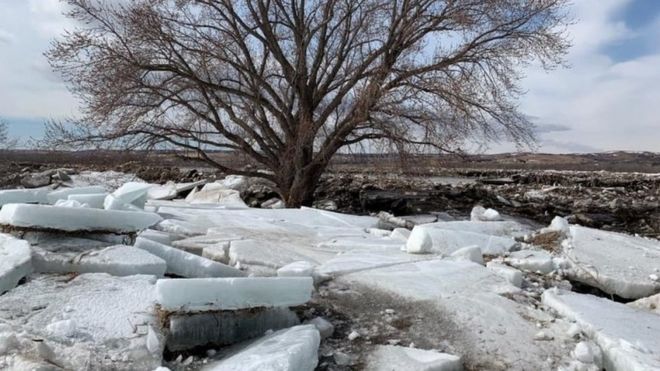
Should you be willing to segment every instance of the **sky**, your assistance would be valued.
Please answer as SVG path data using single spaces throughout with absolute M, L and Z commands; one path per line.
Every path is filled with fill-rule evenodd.
M 521 84 L 526 93 L 520 100 L 520 110 L 535 121 L 539 142 L 538 152 L 555 153 L 594 152 L 619 150 L 660 152 L 660 0 L 574 0 L 569 11 L 576 22 L 567 30 L 573 45 L 567 57 L 569 67 L 546 72 L 537 66 L 529 67 Z M 0 117 L 10 122 L 10 133 L 17 137 L 38 137 L 43 133 L 43 121 L 75 115 L 78 110 L 77 102 L 68 91 L 66 85 L 50 69 L 43 53 L 49 47 L 51 40 L 73 25 L 62 15 L 63 5 L 57 0 L 0 0 Z M 514 150 L 512 144 L 492 144 L 489 152 L 502 152 Z

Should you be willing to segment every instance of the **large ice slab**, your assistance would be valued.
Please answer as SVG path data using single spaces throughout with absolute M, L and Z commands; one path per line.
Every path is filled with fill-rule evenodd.
M 206 278 L 184 279 L 162 279 L 157 282 L 157 300 L 163 310 L 176 312 L 181 311 L 204 311 L 231 310 L 260 307 L 280 307 L 301 305 L 310 300 L 313 289 L 313 281 L 311 277 L 248 277 L 243 278 Z
M 132 212 L 83 208 L 76 208 L 58 207 L 46 205 L 14 204 L 6 204 L 0 211 L 0 223 L 16 227 L 39 229 L 49 229 L 65 231 L 96 231 L 122 233 L 135 232 L 149 227 L 159 222 L 161 218 L 158 214 L 143 212 Z
M 41 204 L 49 202 L 47 196 L 50 190 L 42 189 L 14 189 L 12 190 L 0 190 L 0 207 L 6 204 L 15 203 L 39 203 Z
M 82 204 L 86 204 L 90 207 L 100 209 L 104 208 L 104 202 L 108 194 L 102 193 L 96 194 L 72 194 L 68 196 L 68 200 L 76 201 Z
M 276 269 L 278 269 L 288 264 L 298 261 L 310 261 L 316 263 L 313 259 L 300 253 L 295 250 L 282 245 L 265 241 L 249 240 L 237 240 L 230 243 L 229 254 L 230 264 L 251 264 L 264 266 Z
M 166 262 L 162 259 L 143 250 L 130 246 L 116 245 L 100 250 L 88 250 L 82 253 L 75 252 L 71 253 L 58 252 L 53 253 L 34 246 L 33 263 L 35 271 L 45 273 L 106 273 L 116 276 L 124 276 L 140 274 L 163 276 L 166 270 Z
M 82 187 L 66 188 L 48 193 L 47 198 L 48 203 L 55 204 L 59 200 L 67 200 L 69 195 L 80 194 L 92 194 L 105 193 L 106 191 L 104 187 L 98 186 L 90 186 L 86 187 Z
M 366 371 L 389 371 L 393 370 L 402 371 L 463 371 L 463 366 L 460 357 L 450 354 L 427 350 L 398 346 L 386 345 L 376 346 L 375 350 L 371 352 L 367 360 L 367 364 L 364 369 Z
M 336 281 L 360 292 L 355 297 L 356 305 L 373 300 L 380 298 L 389 306 L 400 305 L 406 308 L 419 308 L 425 321 L 407 331 L 417 337 L 426 336 L 426 341 L 439 343 L 442 339 L 450 342 L 453 349 L 459 350 L 467 369 L 502 370 L 538 370 L 555 369 L 566 360 L 565 335 L 566 328 L 552 322 L 552 317 L 546 313 L 506 298 L 521 291 L 485 267 L 468 261 L 432 260 L 363 271 L 339 277 Z M 543 330 L 551 340 L 538 341 L 539 324 L 543 325 Z
M 192 349 L 202 346 L 226 346 L 261 336 L 269 330 L 277 330 L 297 325 L 301 323 L 296 314 L 288 308 L 252 308 L 247 310 L 173 314 L 168 316 L 169 325 L 167 348 L 171 351 L 178 351 Z
M 131 204 L 139 208 L 144 208 L 149 190 L 152 188 L 152 185 L 147 183 L 133 182 L 127 182 L 117 189 L 112 193 L 113 198 L 119 201 L 127 204 Z
M 21 279 L 30 273 L 32 269 L 31 260 L 31 252 L 29 244 L 25 241 L 19 240 L 9 235 L 0 233 L 0 295 L 5 292 L 14 288 Z
M 604 357 L 604 368 L 608 370 L 621 371 L 637 371 L 656 370 L 660 369 L 660 318 L 655 314 L 632 308 L 603 298 L 554 289 L 544 291 L 542 298 L 544 304 L 554 309 L 561 315 L 577 323 L 583 332 L 601 347 Z
M 241 198 L 239 191 L 224 188 L 221 184 L 215 183 L 207 183 L 201 190 L 196 192 L 193 190 L 186 198 L 186 202 L 192 204 L 218 204 L 228 208 L 237 209 L 244 209 L 248 207 Z
M 281 330 L 257 340 L 238 352 L 218 362 L 213 362 L 204 367 L 203 371 L 259 371 L 263 370 L 276 371 L 313 371 L 318 363 L 318 349 L 320 342 L 320 334 L 314 325 L 301 325 L 292 328 Z
M 646 297 L 660 292 L 660 281 L 654 280 L 653 275 L 658 275 L 657 270 L 660 266 L 660 242 L 637 237 L 578 226 L 570 226 L 570 238 L 563 242 L 563 251 L 572 268 L 568 273 L 572 279 L 597 287 L 607 293 L 631 299 Z
M 511 253 L 505 260 L 505 262 L 512 266 L 525 271 L 538 272 L 542 274 L 546 274 L 552 272 L 555 268 L 552 256 L 547 252 L 540 250 L 519 250 Z
M 164 337 L 158 333 L 159 324 L 154 312 L 154 276 L 113 277 L 106 274 L 84 274 L 73 278 L 66 276 L 38 276 L 0 297 L 0 314 L 3 324 L 10 327 L 9 333 L 15 336 L 17 343 L 4 357 L 0 357 L 0 366 L 4 361 L 7 369 L 19 369 L 20 359 L 31 359 L 48 363 L 50 369 L 85 370 L 151 370 L 161 365 Z
M 237 277 L 244 276 L 245 273 L 237 269 L 227 265 L 193 254 L 144 238 L 138 236 L 134 246 L 144 250 L 164 260 L 167 264 L 167 273 L 174 274 L 178 276 L 194 278 L 217 277 Z

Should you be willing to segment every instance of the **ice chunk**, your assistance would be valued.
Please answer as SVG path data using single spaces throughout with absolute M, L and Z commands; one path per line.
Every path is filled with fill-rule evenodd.
M 30 273 L 32 269 L 31 260 L 31 252 L 29 244 L 25 241 L 16 239 L 12 236 L 0 233 L 0 295 L 5 292 L 14 288 L 21 279 Z
M 47 198 L 48 203 L 55 204 L 59 200 L 67 200 L 69 195 L 78 194 L 84 194 L 105 193 L 105 188 L 100 186 L 91 186 L 87 187 L 83 187 L 67 188 L 52 192 L 48 193 Z
M 551 255 L 544 251 L 538 250 L 519 250 L 521 251 L 512 252 L 505 260 L 509 265 L 525 271 L 538 272 L 545 274 L 552 272 L 555 268 L 552 257 Z
M 207 246 L 202 249 L 202 257 L 203 257 L 226 264 L 229 262 L 229 252 L 230 242 L 226 240 L 225 242 L 221 242 Z
M 239 262 L 242 264 L 249 264 L 260 265 L 272 268 L 277 269 L 291 263 L 304 260 L 308 261 L 312 259 L 292 249 L 270 242 L 251 240 L 237 240 L 231 242 L 229 252 L 230 264 L 234 265 Z
M 138 237 L 134 246 L 147 251 L 152 254 L 161 258 L 167 263 L 167 272 L 182 277 L 232 277 L 245 276 L 244 272 L 234 268 L 172 247 L 150 240 L 144 238 Z
M 380 345 L 368 356 L 367 364 L 364 371 L 388 371 L 392 370 L 403 371 L 463 371 L 463 366 L 460 357 L 445 353 L 441 353 L 430 350 L 424 350 L 400 346 Z
M 240 239 L 240 237 L 235 238 L 225 235 L 206 235 L 191 237 L 172 242 L 172 246 L 179 248 L 198 255 L 202 255 L 204 248 L 217 245 L 222 246 L 223 249 L 228 250 L 229 246 L 229 241 L 236 239 Z
M 271 198 L 261 204 L 261 208 L 270 209 L 282 209 L 286 207 L 285 203 L 281 200 L 278 198 Z
M 68 196 L 68 200 L 73 201 L 79 202 L 81 204 L 87 204 L 88 207 L 100 209 L 104 208 L 104 202 L 107 195 L 108 194 L 102 193 L 96 194 L 73 194 Z
M 163 276 L 166 270 L 166 264 L 164 260 L 145 251 L 131 246 L 117 245 L 96 251 L 90 250 L 77 254 L 51 253 L 34 246 L 33 265 L 36 272 L 49 273 L 106 273 L 116 276 L 125 276 L 139 274 L 149 274 L 159 276 Z
M 113 195 L 107 195 L 104 201 L 103 208 L 107 210 L 130 211 L 139 211 L 137 212 L 143 211 L 143 208 L 137 206 L 133 204 L 125 202 L 119 198 Z
M 474 262 L 483 266 L 484 262 L 481 250 L 478 246 L 469 246 L 457 250 L 451 254 L 452 258 L 460 260 L 466 260 Z
M 113 277 L 106 274 L 84 274 L 73 278 L 66 276 L 34 276 L 31 280 L 0 297 L 0 318 L 15 329 L 21 345 L 10 351 L 9 357 L 22 357 L 50 363 L 48 369 L 87 370 L 152 370 L 161 364 L 164 345 L 164 336 L 157 334 L 151 337 L 151 345 L 148 346 L 148 327 L 160 328 L 154 310 L 154 276 Z
M 448 255 L 462 248 L 475 245 L 481 248 L 483 254 L 490 255 L 499 255 L 511 250 L 517 244 L 513 238 L 479 233 L 428 227 L 433 224 L 427 224 L 425 225 L 415 226 L 406 244 L 406 251 L 410 253 L 426 253 L 433 252 Z
M 277 307 L 301 305 L 310 300 L 313 288 L 313 281 L 311 277 L 248 277 L 243 278 L 205 278 L 183 279 L 162 279 L 157 282 L 157 300 L 163 310 L 170 311 L 188 311 L 186 312 L 217 310 L 230 310 L 261 307 Z
M 216 183 L 220 184 L 223 188 L 228 189 L 235 190 L 240 192 L 244 192 L 248 188 L 249 184 L 249 180 L 247 177 L 240 175 L 227 175 L 224 179 L 216 181 Z
M 603 298 L 554 289 L 544 291 L 542 297 L 543 303 L 555 310 L 561 315 L 577 323 L 585 334 L 600 346 L 604 354 L 604 368 L 608 370 L 655 370 L 660 369 L 660 339 L 657 335 L 660 331 L 660 322 L 656 314 L 646 312 Z
M 390 238 L 401 241 L 406 242 L 410 236 L 411 232 L 410 230 L 403 228 L 396 228 L 390 233 Z
M 314 325 L 301 325 L 292 328 L 281 330 L 257 340 L 238 352 L 218 362 L 213 362 L 204 367 L 202 371 L 259 371 L 263 370 L 276 371 L 313 371 L 318 363 L 318 349 L 320 342 L 320 334 Z
M 23 189 L 16 189 L 14 190 L 0 190 L 0 207 L 6 204 L 15 203 L 35 203 L 44 204 L 49 202 L 47 196 L 50 190 L 44 189 L 29 189 L 31 190 Z
M 440 222 L 425 224 L 423 227 L 477 233 L 502 237 L 521 237 L 532 232 L 532 228 L 529 227 L 517 222 L 511 221 L 479 222 L 475 221 L 450 221 L 446 222 Z
M 564 234 L 568 234 L 570 230 L 569 222 L 564 218 L 559 216 L 555 216 L 548 227 L 541 229 L 540 233 L 557 232 Z
M 116 199 L 124 203 L 128 204 L 132 204 L 141 209 L 144 208 L 149 190 L 154 186 L 148 183 L 132 182 L 128 182 L 123 185 L 112 193 L 112 196 Z
M 315 265 L 307 261 L 298 261 L 289 264 L 282 267 L 277 270 L 277 275 L 280 277 L 309 277 L 313 276 Z
M 480 221 L 501 221 L 502 219 L 499 213 L 495 210 L 490 208 L 486 209 L 481 206 L 475 206 L 472 210 L 470 216 L 471 221 L 475 222 Z
M 163 244 L 167 245 L 171 245 L 172 241 L 172 237 L 169 233 L 155 230 L 151 229 L 147 229 L 142 231 L 137 236 L 142 238 L 150 240 Z
M 321 340 L 330 337 L 334 332 L 334 325 L 323 317 L 316 317 L 304 323 L 306 324 L 311 324 L 315 326 L 318 330 L 321 336 Z
M 510 267 L 506 265 L 491 261 L 487 263 L 486 267 L 499 276 L 505 278 L 508 282 L 517 287 L 522 287 L 522 272 L 514 268 Z
M 16 227 L 40 229 L 51 229 L 65 231 L 100 231 L 120 233 L 129 233 L 145 229 L 159 222 L 161 218 L 156 213 L 116 211 L 85 208 L 69 208 L 44 205 L 16 204 L 7 204 L 0 211 L 0 223 Z
M 221 184 L 215 183 L 208 183 L 198 192 L 191 192 L 186 198 L 186 202 L 193 204 L 217 204 L 234 209 L 242 209 L 247 208 L 247 206 L 240 197 L 240 192 L 238 191 L 224 188 Z
M 660 242 L 653 240 L 578 226 L 570 226 L 570 238 L 563 242 L 563 251 L 572 269 L 568 270 L 569 277 L 576 280 L 598 288 L 609 294 L 614 294 L 624 298 L 635 299 L 652 295 L 660 292 L 660 282 L 654 280 L 650 277 L 660 265 Z
M 324 262 L 316 269 L 316 273 L 321 279 L 326 278 L 331 278 L 350 273 L 371 269 L 380 268 L 419 260 L 428 259 L 422 255 L 412 255 L 401 252 L 399 248 L 372 248 L 370 249 L 364 249 L 346 252 Z
M 202 346 L 225 346 L 261 336 L 268 330 L 276 330 L 298 325 L 299 320 L 296 314 L 288 308 L 253 308 L 244 310 L 177 314 L 168 315 L 169 320 L 167 346 L 170 351 L 178 351 L 191 349 Z

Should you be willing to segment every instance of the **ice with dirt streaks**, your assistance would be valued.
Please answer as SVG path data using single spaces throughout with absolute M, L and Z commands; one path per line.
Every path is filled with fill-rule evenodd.
M 222 360 L 210 363 L 204 367 L 202 371 L 259 371 L 263 370 L 276 371 L 313 371 L 318 363 L 318 349 L 320 342 L 319 332 L 314 325 L 301 325 L 278 331 L 255 341 Z
M 263 307 L 280 307 L 302 305 L 311 299 L 313 288 L 313 281 L 311 277 L 239 277 L 237 278 L 205 278 L 183 279 L 161 279 L 156 283 L 157 300 L 163 310 L 174 312 L 184 312 L 230 310 Z
M 0 211 L 0 223 L 16 227 L 38 229 L 50 229 L 70 232 L 85 231 L 96 231 L 122 233 L 136 232 L 154 225 L 160 221 L 161 217 L 155 213 L 106 210 L 87 208 L 77 208 L 59 207 L 47 205 L 15 204 L 6 204 Z
M 55 254 L 34 245 L 33 249 L 33 264 L 35 271 L 43 273 L 106 273 L 116 276 L 126 276 L 140 274 L 163 276 L 166 270 L 166 261 L 141 249 L 130 246 L 120 245 L 115 245 L 100 250 L 90 249 L 83 252 L 75 252 L 68 253 L 60 251 Z

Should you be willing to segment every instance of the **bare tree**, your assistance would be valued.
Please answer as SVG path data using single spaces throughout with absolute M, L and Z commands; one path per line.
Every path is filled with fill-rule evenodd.
M 384 145 L 399 151 L 453 151 L 469 140 L 510 140 L 523 144 L 532 140 L 529 121 L 517 110 L 516 101 L 521 92 L 517 84 L 524 66 L 535 61 L 550 69 L 560 64 L 569 45 L 564 34 L 566 0 L 139 0 L 116 2 L 105 0 L 68 0 L 71 16 L 81 27 L 63 36 L 47 54 L 54 68 L 61 72 L 85 105 L 77 125 L 50 123 L 47 136 L 71 144 L 113 141 L 114 145 L 137 147 L 164 145 L 181 149 L 227 172 L 263 177 L 274 181 L 288 206 L 310 204 L 316 183 L 333 155 L 343 148 L 361 144 L 371 149 Z M 212 151 L 229 150 L 246 154 L 269 172 L 233 168 L 214 159 Z
M 5 120 L 0 118 L 0 150 L 6 150 L 14 148 L 17 144 L 17 140 L 10 138 L 8 130 L 8 124 Z

